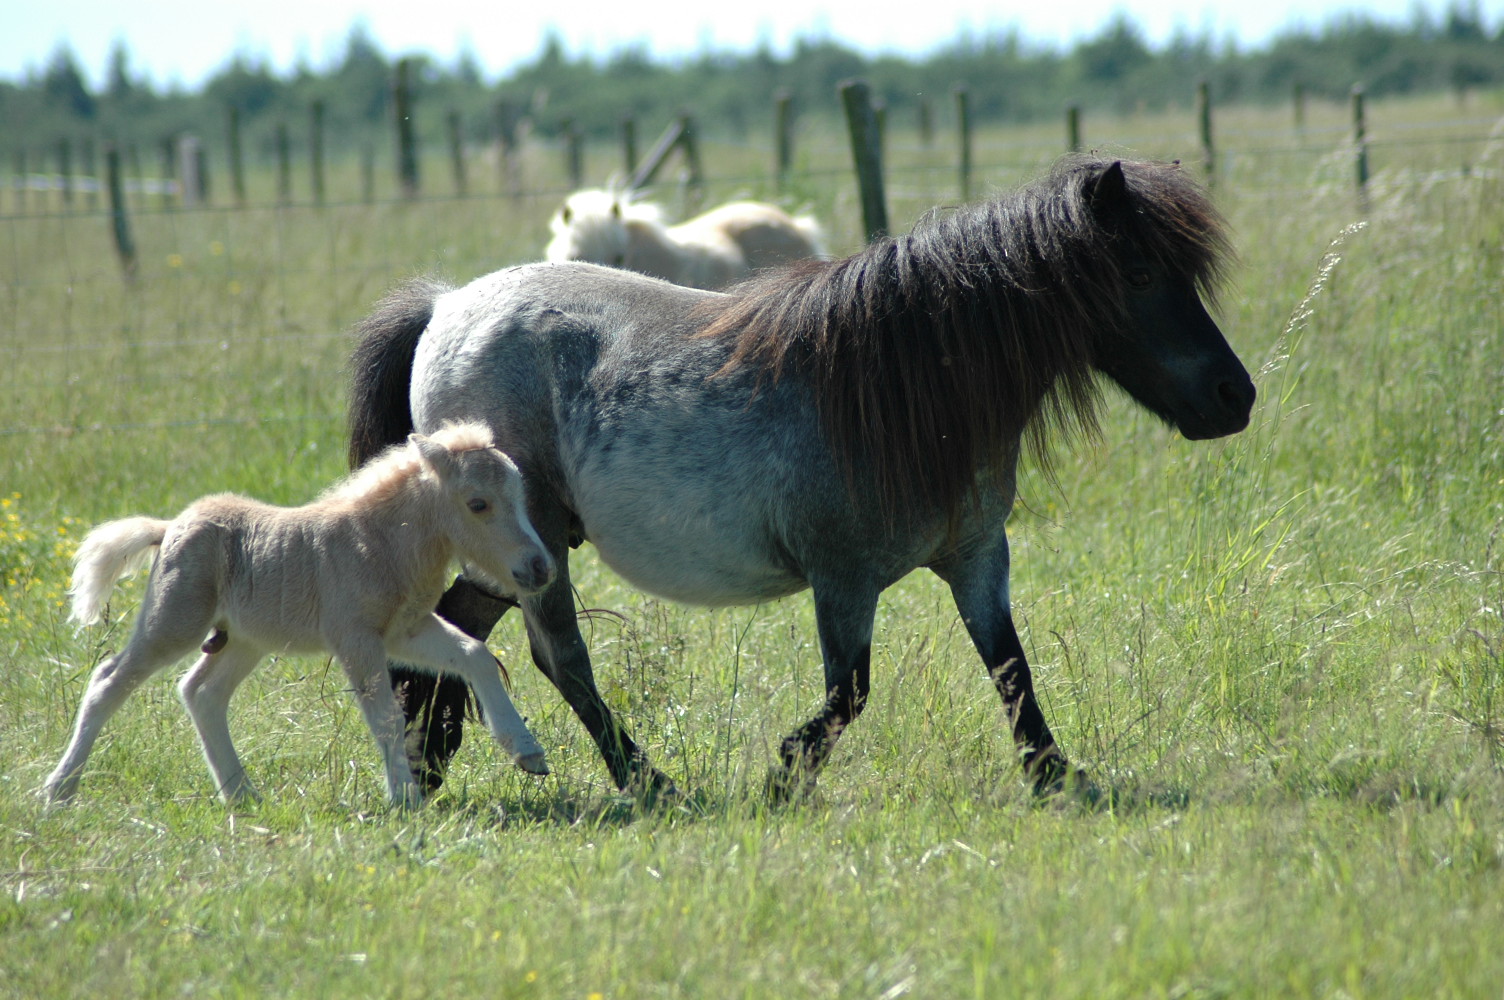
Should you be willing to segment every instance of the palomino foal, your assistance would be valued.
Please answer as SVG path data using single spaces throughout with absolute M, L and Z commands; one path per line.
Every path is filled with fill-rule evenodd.
M 70 744 L 43 789 L 53 802 L 72 796 L 92 746 L 106 721 L 144 679 L 199 646 L 204 653 L 178 685 L 219 792 L 227 804 L 256 796 L 233 745 L 227 724 L 227 705 L 236 687 L 269 652 L 328 650 L 338 659 L 384 759 L 388 795 L 395 805 L 419 805 L 423 797 L 404 751 L 402 714 L 393 696 L 387 668 L 388 657 L 461 678 L 472 686 L 490 732 L 524 771 L 548 774 L 544 753 L 511 702 L 499 676 L 498 661 L 484 647 L 434 614 L 451 561 L 462 561 L 505 591 L 530 595 L 553 582 L 556 566 L 527 517 L 521 475 L 483 424 L 450 424 L 428 437 L 415 433 L 306 506 L 281 509 L 228 493 L 199 499 L 173 521 L 136 517 L 108 523 L 90 533 L 78 551 L 72 589 L 72 617 L 85 624 L 98 621 L 114 583 L 157 551 L 135 631 L 124 650 L 101 663 L 88 682 Z

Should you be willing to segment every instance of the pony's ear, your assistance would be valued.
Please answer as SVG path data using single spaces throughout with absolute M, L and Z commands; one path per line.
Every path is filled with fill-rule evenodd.
M 426 436 L 416 433 L 411 433 L 407 441 L 416 449 L 421 463 L 430 472 L 438 478 L 443 479 L 453 470 L 453 458 L 448 449 Z
M 1127 203 L 1128 195 L 1127 187 L 1121 161 L 1115 161 L 1098 175 L 1087 181 L 1089 201 L 1094 211 L 1100 212 L 1114 209 Z

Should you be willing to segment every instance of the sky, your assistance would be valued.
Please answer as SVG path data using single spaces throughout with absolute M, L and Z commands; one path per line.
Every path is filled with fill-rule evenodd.
M 672 58 L 710 50 L 746 52 L 764 43 L 781 55 L 799 38 L 831 39 L 868 54 L 924 55 L 968 32 L 974 37 L 1015 30 L 1029 43 L 1061 47 L 1096 33 L 1116 14 L 1127 14 L 1154 47 L 1180 32 L 1255 48 L 1290 27 L 1318 28 L 1339 15 L 1356 12 L 1393 23 L 1407 23 L 1419 5 L 1439 16 L 1451 0 L 1229 0 L 1034 0 L 1016 5 L 968 0 L 823 0 L 726 5 L 725 0 L 260 0 L 247 3 L 157 0 L 126 4 L 116 0 L 7 0 L 0 16 L 0 79 L 18 81 L 43 68 L 60 44 L 68 44 L 91 86 L 102 85 L 109 51 L 117 40 L 125 42 L 133 74 L 161 87 L 195 88 L 241 53 L 282 74 L 303 63 L 318 71 L 339 61 L 352 27 L 359 21 L 386 55 L 426 54 L 449 66 L 467 51 L 491 81 L 538 55 L 546 32 L 555 32 L 570 55 L 604 57 L 626 46 L 642 47 L 654 58 Z M 1486 25 L 1493 30 L 1504 20 L 1504 0 L 1476 0 Z

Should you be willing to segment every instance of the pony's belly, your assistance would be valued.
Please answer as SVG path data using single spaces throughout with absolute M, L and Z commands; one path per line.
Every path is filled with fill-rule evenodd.
M 792 571 L 758 555 L 762 547 L 748 544 L 726 532 L 696 532 L 679 525 L 676 530 L 653 530 L 640 527 L 629 530 L 592 530 L 587 520 L 587 535 L 605 564 L 636 587 L 660 597 L 682 603 L 709 606 L 723 606 L 753 604 L 786 596 L 804 589 L 808 582 Z

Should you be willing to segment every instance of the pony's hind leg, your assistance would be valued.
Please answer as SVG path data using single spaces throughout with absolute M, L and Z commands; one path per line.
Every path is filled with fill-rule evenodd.
M 204 756 L 220 797 L 228 806 L 247 801 L 259 801 L 260 797 L 248 779 L 229 732 L 227 717 L 228 704 L 236 688 L 251 673 L 262 657 L 262 651 L 240 638 L 221 646 L 219 652 L 204 654 L 179 683 L 179 693 L 198 734 Z
M 486 725 L 498 743 L 510 753 L 518 767 L 531 773 L 541 775 L 549 773 L 543 749 L 520 716 L 500 680 L 496 659 L 482 643 L 466 635 L 453 625 L 434 615 L 421 631 L 391 648 L 390 652 L 397 658 L 461 677 L 470 684 L 481 707 Z
M 398 807 L 413 808 L 422 805 L 423 793 L 409 766 L 403 734 L 403 714 L 392 691 L 385 646 L 379 636 L 373 633 L 369 635 L 348 636 L 337 645 L 336 654 L 351 684 L 352 692 L 382 756 L 389 800 Z

